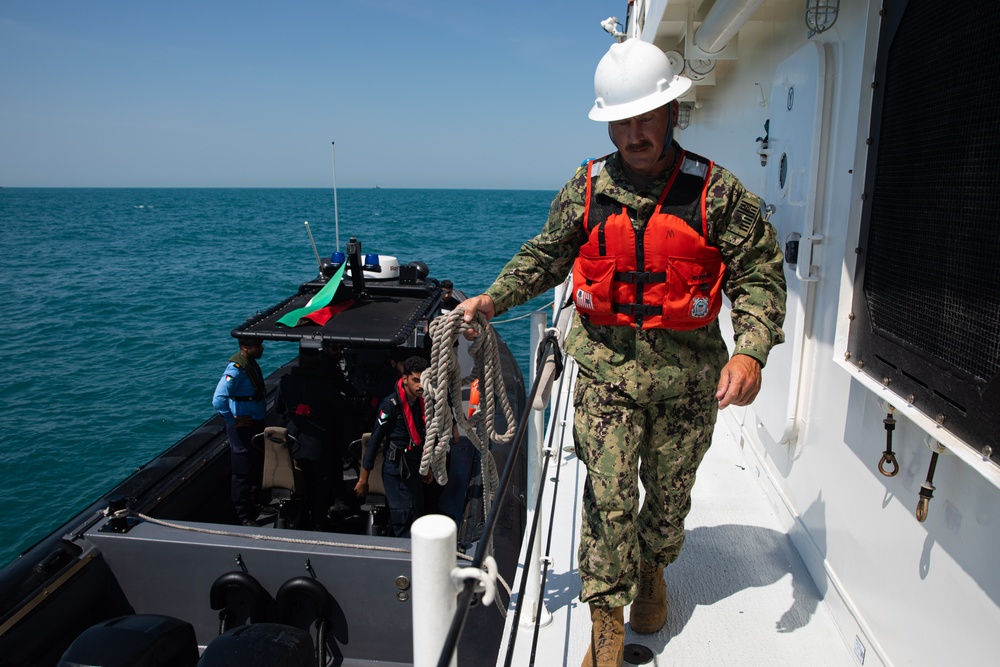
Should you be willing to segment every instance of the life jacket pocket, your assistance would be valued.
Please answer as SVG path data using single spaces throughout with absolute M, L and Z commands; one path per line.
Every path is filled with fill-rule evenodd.
M 706 325 L 718 316 L 722 306 L 721 287 L 725 266 L 717 252 L 712 255 L 700 258 L 669 257 L 668 262 L 669 271 L 673 274 L 673 279 L 667 281 L 668 289 L 664 303 L 664 314 L 678 329 L 693 329 Z
M 586 257 L 581 254 L 574 260 L 573 277 L 574 302 L 578 311 L 585 315 L 612 315 L 612 300 L 613 278 L 616 266 L 616 259 L 612 257 Z

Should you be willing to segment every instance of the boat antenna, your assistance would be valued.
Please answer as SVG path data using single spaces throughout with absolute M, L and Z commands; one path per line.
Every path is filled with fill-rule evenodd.
M 310 226 L 308 221 L 304 221 L 304 223 L 317 263 L 321 272 L 323 268 L 316 244 L 312 235 Z
M 336 248 L 339 252 L 341 246 L 339 240 L 339 221 L 337 195 L 336 171 L 335 150 L 335 142 L 331 142 L 333 161 L 333 175 L 334 193 L 335 215 L 335 234 Z

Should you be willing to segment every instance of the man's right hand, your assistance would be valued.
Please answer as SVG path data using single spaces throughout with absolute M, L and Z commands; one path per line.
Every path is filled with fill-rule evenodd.
M 370 472 L 364 468 L 362 466 L 359 471 L 359 477 L 354 489 L 355 493 L 360 497 L 363 498 L 367 495 L 369 488 L 368 480 Z
M 459 304 L 458 308 L 462 308 L 464 311 L 463 321 L 471 324 L 477 312 L 481 313 L 488 321 L 495 316 L 496 312 L 495 306 L 492 298 L 485 294 L 481 294 L 477 296 L 469 298 Z M 465 338 L 469 340 L 474 340 L 478 335 L 473 328 L 469 328 L 464 331 Z

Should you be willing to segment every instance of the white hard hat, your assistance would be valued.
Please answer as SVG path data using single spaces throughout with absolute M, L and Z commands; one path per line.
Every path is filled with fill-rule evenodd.
M 674 74 L 667 55 L 653 44 L 635 38 L 619 43 L 614 43 L 598 65 L 594 77 L 596 101 L 589 113 L 589 118 L 596 121 L 613 121 L 627 119 L 650 111 L 666 104 L 683 95 L 693 85 L 690 79 Z

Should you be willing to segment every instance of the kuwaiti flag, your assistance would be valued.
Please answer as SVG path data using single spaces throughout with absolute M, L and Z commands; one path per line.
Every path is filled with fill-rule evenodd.
M 344 262 L 323 288 L 316 293 L 305 306 L 290 312 L 278 320 L 278 323 L 289 327 L 293 327 L 310 322 L 323 325 L 336 314 L 344 310 L 353 304 L 353 300 L 345 301 L 330 305 L 342 281 L 345 268 L 348 263 Z

